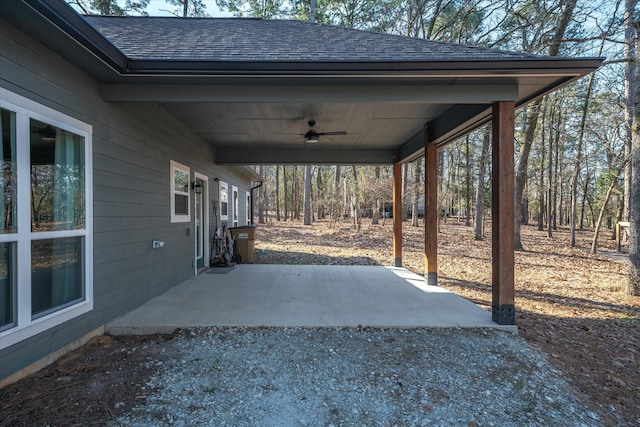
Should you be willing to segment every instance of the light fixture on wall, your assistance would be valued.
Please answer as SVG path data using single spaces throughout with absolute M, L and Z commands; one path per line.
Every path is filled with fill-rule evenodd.
M 201 183 L 197 181 L 193 181 L 191 184 L 192 188 L 196 194 L 201 194 L 202 192 L 202 185 Z

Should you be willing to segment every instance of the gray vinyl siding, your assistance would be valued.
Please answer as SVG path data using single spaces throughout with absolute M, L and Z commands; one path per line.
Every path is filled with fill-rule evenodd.
M 209 205 L 218 198 L 217 177 L 238 188 L 240 200 L 239 224 L 243 224 L 244 195 L 250 186 L 249 178 L 237 169 L 214 166 L 214 150 L 159 106 L 152 104 L 110 104 L 102 101 L 99 84 L 81 71 L 0 20 L 0 86 L 87 123 L 93 127 L 94 285 L 94 309 L 88 313 L 0 351 L 0 379 L 57 350 L 192 276 L 194 272 L 194 222 L 170 223 L 170 160 L 176 161 L 191 168 L 191 179 L 196 171 L 209 177 Z M 155 239 L 166 241 L 166 248 L 152 250 L 151 242 Z M 210 217 L 210 230 L 217 222 Z

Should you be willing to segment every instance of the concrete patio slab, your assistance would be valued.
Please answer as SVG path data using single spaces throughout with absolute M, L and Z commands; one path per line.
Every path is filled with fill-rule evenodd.
M 495 328 L 517 333 L 517 326 L 501 326 L 491 321 L 491 313 L 443 288 L 426 285 L 422 277 L 402 268 L 375 266 L 277 265 L 249 265 L 241 264 L 225 274 L 202 274 L 190 279 L 107 325 L 106 332 L 114 335 L 170 333 L 179 328 L 215 326 L 276 327 L 353 327 L 408 328 L 429 327 L 458 328 Z

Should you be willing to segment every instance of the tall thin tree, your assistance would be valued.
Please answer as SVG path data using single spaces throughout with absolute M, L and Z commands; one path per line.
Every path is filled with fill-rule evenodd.
M 525 132 L 525 137 L 519 153 L 518 160 L 516 165 L 515 192 L 515 204 L 514 245 L 516 250 L 523 250 L 520 227 L 523 197 L 527 181 L 527 173 L 529 156 L 534 139 L 540 113 L 540 107 L 541 99 L 529 106 L 527 116 L 527 126 Z M 553 35 L 548 51 L 549 56 L 556 56 L 559 54 L 561 45 L 566 32 L 572 19 L 577 0 L 567 0 L 562 11 Z
M 636 79 L 638 65 L 636 59 L 637 18 L 635 14 L 637 4 L 637 0 L 625 0 L 624 24 L 625 28 L 625 40 L 624 47 L 625 69 L 624 89 L 625 101 L 625 116 L 626 126 L 625 133 L 626 137 L 625 146 L 625 156 L 631 156 L 632 140 L 632 129 L 634 113 L 637 104 L 634 83 Z M 632 191 L 631 182 L 633 170 L 632 169 L 632 162 L 628 162 L 625 168 L 624 177 L 624 202 L 623 219 L 629 220 L 630 216 L 630 196 Z
M 311 212 L 311 187 L 312 173 L 312 169 L 311 165 L 306 165 L 305 168 L 304 191 L 303 214 L 303 225 L 312 225 Z
M 478 167 L 478 180 L 476 192 L 475 211 L 475 225 L 474 240 L 483 240 L 484 205 L 485 170 L 488 160 L 491 137 L 491 126 L 486 126 L 483 131 L 483 140 L 480 161 Z
M 636 0 L 627 0 L 626 5 L 627 10 L 625 16 L 633 21 L 633 25 L 635 30 L 632 34 L 632 39 L 625 42 L 635 44 L 635 59 L 636 65 L 631 80 L 628 84 L 635 95 L 634 100 L 631 131 L 632 138 L 630 154 L 631 168 L 630 195 L 630 204 L 629 208 L 630 218 L 630 265 L 628 289 L 628 293 L 632 295 L 640 296 L 640 172 L 640 106 L 638 102 L 640 98 L 640 74 L 638 64 L 640 60 L 638 45 L 640 38 L 638 35 L 639 27 L 638 17 L 636 15 Z
M 275 192 L 276 214 L 276 221 L 281 221 L 280 202 L 280 166 L 276 164 L 275 188 Z

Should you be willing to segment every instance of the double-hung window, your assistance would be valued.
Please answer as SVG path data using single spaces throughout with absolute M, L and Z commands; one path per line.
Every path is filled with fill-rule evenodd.
M 91 126 L 68 116 L 8 91 L 0 88 L 0 151 L 2 155 L 0 185 L 2 196 L 0 200 L 0 348 L 4 348 L 21 340 L 85 313 L 93 308 L 92 274 L 93 268 L 92 251 Z
M 171 160 L 171 222 L 190 222 L 190 194 L 189 190 L 190 180 L 190 168 Z
M 220 219 L 224 221 L 228 220 L 229 216 L 229 204 L 228 185 L 226 182 L 220 181 L 219 184 L 220 211 Z

